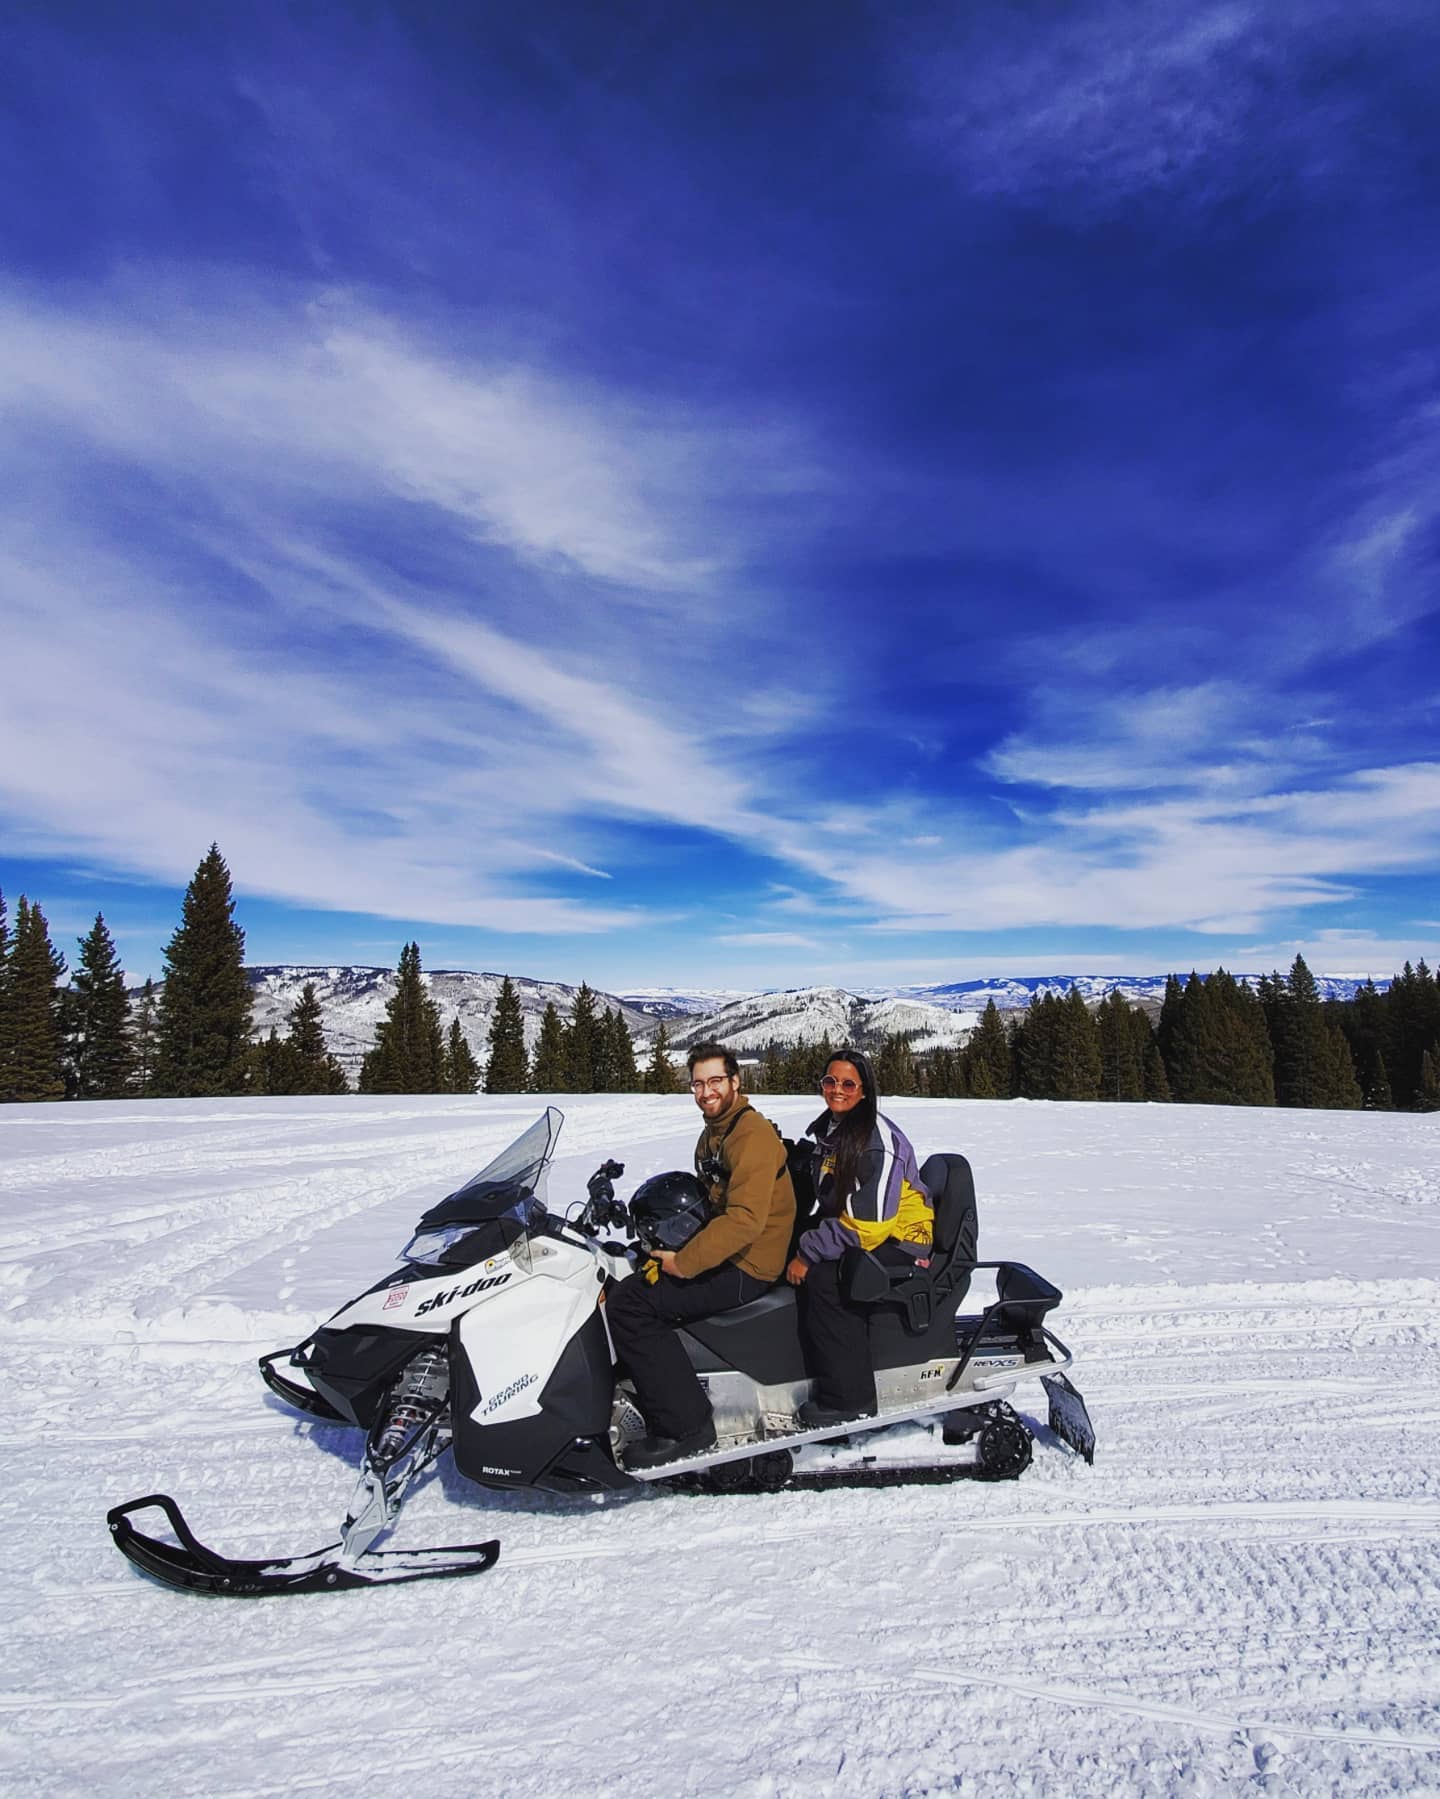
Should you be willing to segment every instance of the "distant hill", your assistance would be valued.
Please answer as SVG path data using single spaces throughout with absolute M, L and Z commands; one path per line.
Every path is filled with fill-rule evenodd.
M 305 966 L 277 965 L 246 968 L 253 990 L 255 1031 L 263 1037 L 273 1026 L 284 1036 L 288 1016 L 306 983 L 313 983 L 323 1010 L 326 1043 L 355 1083 L 363 1056 L 373 1047 L 378 1026 L 396 987 L 396 970 L 353 966 Z M 488 1036 L 503 977 L 498 973 L 442 970 L 422 974 L 427 991 L 438 1007 L 447 1033 L 452 1015 L 459 1018 L 462 1033 L 483 1068 L 488 1056 Z M 553 1003 L 563 1019 L 569 1017 L 578 987 L 511 975 L 521 1006 L 527 1049 L 534 1050 L 545 1005 Z M 656 1021 L 617 997 L 596 991 L 600 1009 L 619 1007 L 633 1034 L 653 1033 Z
M 630 990 L 619 997 L 623 1004 L 657 1022 L 713 1014 L 732 1002 L 751 997 L 746 989 L 690 989 L 658 987 Z
M 648 1049 L 662 1021 L 677 1053 L 708 1037 L 742 1054 L 758 1054 L 769 1042 L 790 1047 L 829 1040 L 871 1046 L 888 1034 L 905 1033 L 918 1051 L 962 1045 L 991 998 L 1002 1012 L 1025 1008 L 1036 993 L 1065 994 L 1073 985 L 1094 1005 L 1116 988 L 1155 1017 L 1163 997 L 1166 975 L 1051 975 L 850 990 L 829 986 L 745 993 L 736 990 L 662 987 L 611 994 L 596 989 L 598 1005 L 622 1010 L 639 1052 Z M 246 969 L 254 991 L 254 1026 L 262 1037 L 273 1026 L 282 1033 L 305 982 L 313 982 L 323 1009 L 327 1043 L 354 1081 L 395 987 L 395 970 L 359 966 L 279 965 Z M 482 1066 L 502 974 L 442 969 L 422 976 L 447 1028 L 453 1015 Z M 544 1006 L 552 1002 L 563 1019 L 569 1017 L 577 987 L 512 974 L 523 1015 L 527 1046 L 534 1050 Z M 1363 977 L 1315 976 L 1322 998 L 1350 999 Z
M 1027 1007 L 1034 995 L 1050 992 L 1060 996 L 1077 986 L 1088 1003 L 1096 1003 L 1117 989 L 1137 1003 L 1153 1000 L 1157 1006 L 1162 1003 L 1168 974 L 1129 975 L 1055 974 L 1029 977 L 1000 977 L 934 985 L 919 985 L 879 989 L 861 989 L 864 993 L 909 998 L 925 1003 L 968 1012 L 982 1012 L 991 998 L 1001 1011 Z M 1321 999 L 1349 1000 L 1370 976 L 1313 976 Z M 1235 973 L 1235 979 L 1253 984 L 1261 977 L 1256 973 Z M 1379 991 L 1389 987 L 1388 978 L 1374 982 Z M 1179 972 L 1182 982 L 1188 978 L 1188 970 Z
M 862 998 L 834 986 L 749 995 L 733 999 L 715 1011 L 669 1021 L 670 1042 L 680 1050 L 709 1037 L 736 1051 L 759 1051 L 772 1042 L 792 1046 L 821 1042 L 826 1036 L 834 1043 L 849 1041 L 866 1046 L 893 1032 L 909 1034 L 918 1050 L 962 1044 L 978 1018 L 949 1008 L 898 998 Z

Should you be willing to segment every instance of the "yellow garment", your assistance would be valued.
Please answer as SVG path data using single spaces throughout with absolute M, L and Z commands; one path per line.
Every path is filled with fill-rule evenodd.
M 907 1180 L 902 1180 L 900 1204 L 894 1217 L 877 1221 L 858 1220 L 846 1211 L 838 1218 L 842 1227 L 856 1236 L 861 1248 L 868 1252 L 890 1239 L 921 1246 L 930 1246 L 933 1240 L 933 1208 L 927 1196 Z

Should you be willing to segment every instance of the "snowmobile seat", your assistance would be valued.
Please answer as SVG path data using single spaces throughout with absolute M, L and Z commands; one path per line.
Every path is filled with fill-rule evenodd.
M 737 1370 L 765 1386 L 807 1379 L 794 1290 L 782 1281 L 748 1304 L 689 1323 L 681 1333 L 694 1368 L 701 1374 Z
M 955 1354 L 954 1314 L 968 1291 L 977 1237 L 974 1183 L 969 1161 L 959 1154 L 938 1154 L 928 1158 L 919 1173 L 935 1208 L 934 1241 L 929 1269 L 893 1269 L 859 1249 L 846 1253 L 848 1290 L 857 1302 L 873 1305 L 870 1332 L 875 1367 L 892 1368 Z M 807 1378 L 794 1290 L 782 1281 L 748 1305 L 690 1323 L 683 1332 L 692 1364 L 700 1374 L 735 1368 L 765 1385 Z M 854 1290 L 852 1268 L 859 1276 L 864 1292 Z
M 937 1154 L 929 1157 L 920 1169 L 921 1181 L 930 1195 L 934 1209 L 934 1239 L 929 1271 L 933 1282 L 947 1295 L 958 1286 L 957 1305 L 969 1287 L 969 1268 L 974 1262 L 977 1246 L 977 1213 L 973 1173 L 966 1157 L 956 1154 Z
M 870 1338 L 873 1366 L 878 1370 L 907 1366 L 919 1361 L 955 1355 L 955 1314 L 969 1289 L 977 1240 L 976 1204 L 972 1169 L 966 1157 L 956 1154 L 937 1154 L 928 1158 L 919 1172 L 934 1206 L 934 1239 L 928 1267 L 894 1268 L 857 1249 L 847 1253 L 841 1277 L 851 1298 L 870 1307 Z
M 891 1306 L 903 1310 L 906 1328 L 913 1337 L 927 1333 L 938 1309 L 951 1317 L 968 1289 L 976 1244 L 976 1212 L 973 1175 L 967 1159 L 961 1155 L 934 1155 L 928 1158 L 920 1175 L 934 1207 L 933 1246 L 925 1265 L 893 1267 L 857 1247 L 845 1253 L 842 1281 L 847 1294 L 855 1303 Z

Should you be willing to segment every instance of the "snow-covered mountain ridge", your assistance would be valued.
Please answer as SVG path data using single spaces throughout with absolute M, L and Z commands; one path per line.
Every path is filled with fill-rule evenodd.
M 634 989 L 618 995 L 595 990 L 598 1007 L 620 1008 L 639 1050 L 647 1049 L 662 1021 L 677 1051 L 710 1037 L 743 1054 L 761 1052 L 768 1044 L 795 1046 L 828 1040 L 874 1044 L 888 1034 L 905 1033 L 919 1052 L 963 1044 L 990 999 L 1003 1011 L 1023 1009 L 1035 994 L 1064 994 L 1074 985 L 1092 1005 L 1116 989 L 1155 1015 L 1163 997 L 1166 975 L 1056 975 L 848 990 L 830 985 L 746 993 L 731 990 L 658 988 Z M 393 969 L 337 965 L 274 965 L 247 969 L 254 993 L 254 1024 L 261 1037 L 274 1027 L 281 1033 L 306 981 L 313 983 L 322 1006 L 328 1045 L 354 1078 L 396 986 Z M 503 976 L 492 972 L 440 970 L 422 976 L 447 1028 L 452 1015 L 482 1065 L 488 1052 L 488 1035 Z M 578 989 L 569 984 L 511 975 L 522 1009 L 527 1045 L 533 1051 L 547 1002 L 568 1019 Z M 1315 976 L 1322 998 L 1347 999 L 1362 985 L 1362 976 Z
M 1027 1007 L 1033 995 L 1049 993 L 1061 996 L 1076 986 L 1088 1003 L 1097 1003 L 1116 989 L 1134 1002 L 1162 1001 L 1169 974 L 1055 974 L 1026 977 L 994 977 L 954 983 L 856 989 L 864 997 L 905 998 L 957 1010 L 981 1012 L 991 998 L 1001 1011 Z M 1321 1000 L 1349 1000 L 1370 977 L 1366 975 L 1313 975 Z M 1259 972 L 1232 972 L 1237 980 L 1253 985 L 1261 978 Z M 1378 990 L 1388 989 L 1389 977 L 1374 980 Z M 1175 971 L 1183 983 L 1188 978 L 1189 970 Z
M 978 1013 L 891 997 L 864 998 L 833 986 L 743 996 L 698 1017 L 671 1020 L 670 1041 L 681 1050 L 709 1037 L 738 1052 L 758 1051 L 773 1043 L 792 1046 L 823 1041 L 872 1043 L 889 1034 L 902 1033 L 910 1037 L 917 1050 L 960 1045 L 978 1020 Z
M 284 1036 L 288 1017 L 307 982 L 313 984 L 322 1008 L 326 1042 L 354 1080 L 364 1055 L 374 1044 L 377 1030 L 396 987 L 396 970 L 353 966 L 276 966 L 247 967 L 254 1002 L 253 1021 L 255 1032 L 263 1038 L 273 1026 Z M 458 1017 L 464 1037 L 483 1066 L 488 1054 L 488 1037 L 503 978 L 502 974 L 457 970 L 425 972 L 421 977 L 447 1031 L 451 1017 Z M 561 983 L 510 976 L 521 1006 L 527 1049 L 535 1050 L 545 1005 L 553 1003 L 562 1018 L 569 1018 L 578 988 Z M 598 1009 L 619 1008 L 637 1039 L 653 1032 L 654 1022 L 637 1008 L 615 996 L 596 991 Z

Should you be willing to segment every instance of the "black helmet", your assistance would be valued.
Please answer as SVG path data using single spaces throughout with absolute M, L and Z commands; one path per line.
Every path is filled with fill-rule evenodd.
M 628 1203 L 635 1236 L 646 1250 L 678 1250 L 694 1236 L 711 1217 L 711 1208 L 707 1194 L 695 1175 L 682 1171 L 671 1171 L 652 1176 L 638 1187 Z

